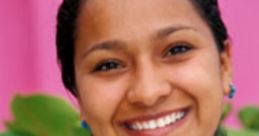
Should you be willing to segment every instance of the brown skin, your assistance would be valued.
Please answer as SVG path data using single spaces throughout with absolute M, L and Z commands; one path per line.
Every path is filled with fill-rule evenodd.
M 133 118 L 156 114 L 185 107 L 190 107 L 191 111 L 183 124 L 178 127 L 166 135 L 170 136 L 212 136 L 218 125 L 222 111 L 224 94 L 227 94 L 228 85 L 231 81 L 231 75 L 230 54 L 229 41 L 225 43 L 227 48 L 225 52 L 219 53 L 216 46 L 213 36 L 208 26 L 188 0 L 88 0 L 82 7 L 78 18 L 75 57 L 75 65 L 76 83 L 80 98 L 81 114 L 91 128 L 94 136 L 127 136 L 128 134 L 120 123 Z M 100 71 L 95 70 L 95 66 L 108 60 L 111 60 L 116 66 L 111 69 Z M 177 53 L 171 51 L 180 46 L 188 47 L 187 51 Z M 103 43 L 109 41 L 109 43 L 100 47 L 97 44 Z

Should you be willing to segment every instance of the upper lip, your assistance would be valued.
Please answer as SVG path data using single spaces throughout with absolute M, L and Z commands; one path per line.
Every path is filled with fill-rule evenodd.
M 184 107 L 186 108 L 180 108 L 172 110 L 168 110 L 163 112 L 159 112 L 150 114 L 139 115 L 139 116 L 124 120 L 125 121 L 120 121 L 120 124 L 124 125 L 128 124 L 126 125 L 136 122 L 148 121 L 150 120 L 157 119 L 164 116 L 168 115 L 174 112 L 186 111 L 190 108 L 188 107 Z

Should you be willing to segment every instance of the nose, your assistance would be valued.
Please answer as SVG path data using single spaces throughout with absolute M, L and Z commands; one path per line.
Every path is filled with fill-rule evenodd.
M 132 80 L 133 80 L 130 88 L 128 92 L 127 97 L 130 103 L 132 103 L 148 107 L 153 106 L 167 98 L 171 93 L 172 90 L 169 81 L 166 80 L 166 76 L 162 74 L 161 70 L 158 68 L 152 65 L 151 63 L 145 62 L 137 69 L 134 76 Z

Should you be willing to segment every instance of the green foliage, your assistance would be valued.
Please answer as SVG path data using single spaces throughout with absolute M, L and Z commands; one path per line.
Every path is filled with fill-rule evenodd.
M 228 117 L 228 116 L 230 113 L 232 109 L 232 105 L 229 103 L 225 104 L 225 105 L 222 116 L 222 120 L 223 120 Z
M 15 119 L 13 122 L 6 122 L 6 127 L 8 128 L 9 132 L 0 135 L 1 136 L 17 136 L 15 135 L 24 136 L 74 136 L 87 135 L 87 132 L 80 127 L 79 116 L 77 112 L 66 102 L 59 98 L 49 96 L 41 95 L 37 95 L 25 97 L 17 95 L 14 99 L 12 103 L 12 109 Z
M 228 128 L 227 131 L 228 136 L 259 136 L 259 108 L 255 106 L 249 106 L 240 110 L 238 115 L 242 125 L 243 125 L 244 128 L 241 130 L 236 130 Z M 226 113 L 225 117 L 227 117 L 228 114 L 231 110 L 231 105 L 227 104 L 224 111 L 223 115 L 224 117 L 224 113 Z
M 227 129 L 227 136 L 258 136 L 259 134 L 259 132 L 247 130 L 239 130 Z
M 245 128 L 256 131 L 256 130 L 259 131 L 259 108 L 254 107 L 250 106 L 245 108 L 244 108 L 240 110 L 239 115 L 240 120 L 244 126 Z
M 0 136 L 90 136 L 90 132 L 86 130 L 81 128 L 80 124 L 79 115 L 69 104 L 60 98 L 49 96 L 44 95 L 22 96 L 17 95 L 14 99 L 11 106 L 13 113 L 14 117 L 14 121 L 10 122 L 6 122 L 6 127 L 8 128 L 8 132 L 0 134 Z M 244 127 L 245 128 L 241 130 L 237 130 L 226 128 L 226 133 L 230 136 L 259 136 L 259 108 L 250 106 L 240 110 L 239 115 L 240 120 Z M 232 108 L 231 104 L 226 104 L 222 117 L 222 120 L 226 118 L 230 113 Z
M 21 132 L 12 132 L 11 131 L 1 134 L 0 135 L 3 136 L 32 136 L 32 135 L 27 133 Z

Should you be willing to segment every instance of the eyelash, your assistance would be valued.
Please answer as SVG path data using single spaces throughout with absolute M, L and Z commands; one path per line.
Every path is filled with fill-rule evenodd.
M 121 62 L 115 59 L 110 59 L 102 61 L 96 65 L 93 71 L 94 72 L 108 72 L 112 70 L 114 70 L 125 67 L 125 66 L 122 65 Z M 164 57 L 167 57 L 174 56 L 186 53 L 192 49 L 190 46 L 190 45 L 183 43 L 177 43 L 179 44 L 175 44 L 167 49 L 166 49 Z
M 105 60 L 96 65 L 93 71 L 94 72 L 106 72 L 117 69 L 125 67 L 117 60 L 113 59 L 107 59 L 109 60 Z
M 189 45 L 185 43 L 177 43 L 179 44 L 174 44 L 167 49 L 166 49 L 164 57 L 167 57 L 174 56 L 186 53 L 192 49 L 193 48 Z

